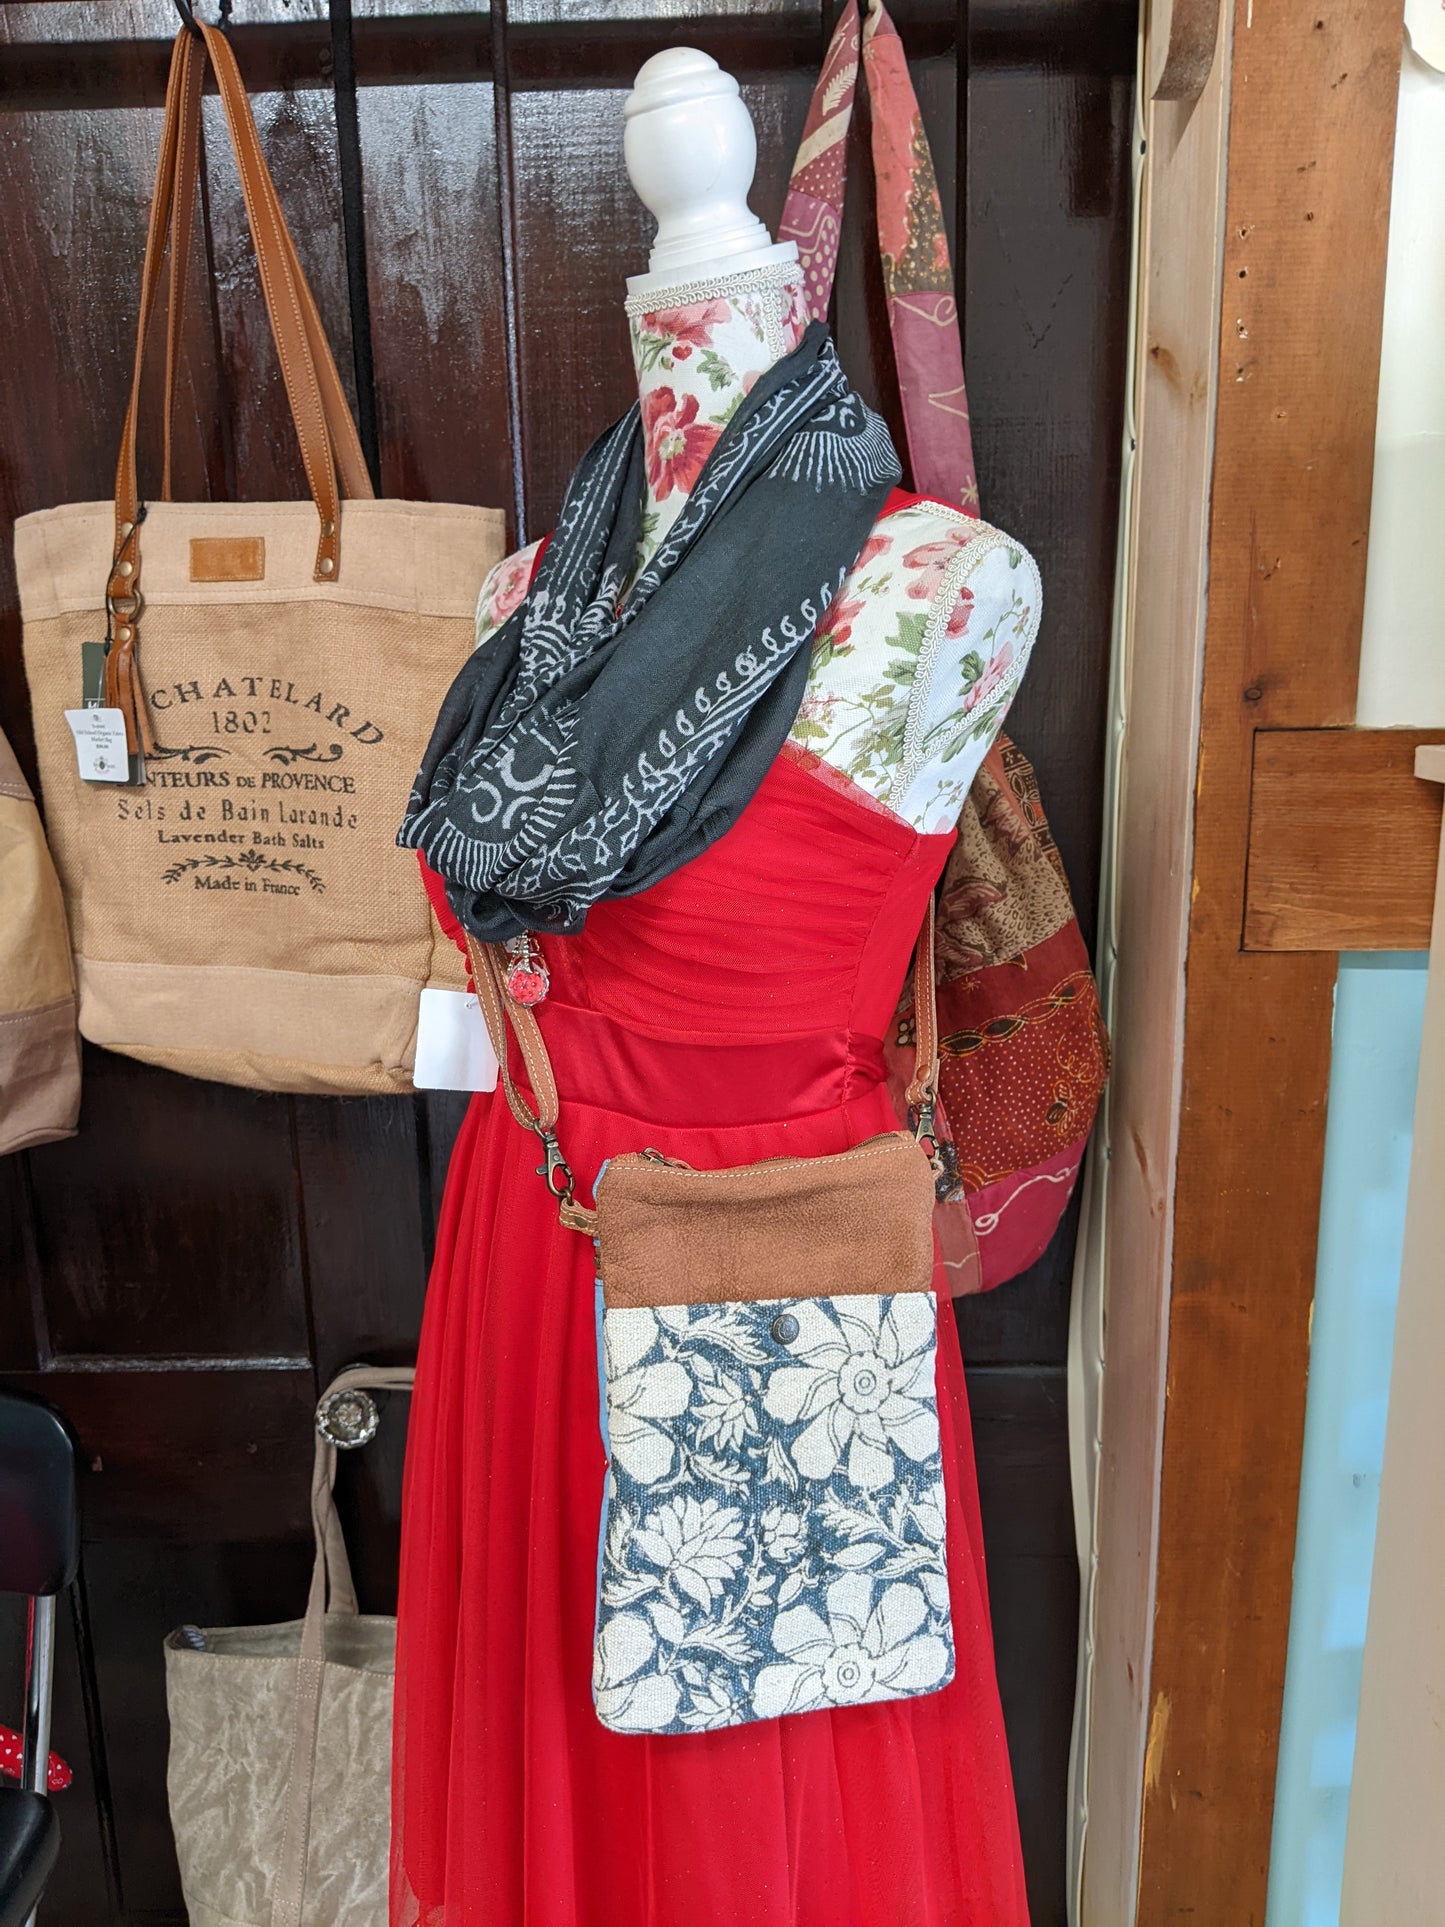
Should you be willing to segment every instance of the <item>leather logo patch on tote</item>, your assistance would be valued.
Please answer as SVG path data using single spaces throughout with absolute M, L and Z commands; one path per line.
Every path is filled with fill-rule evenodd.
M 259 581 L 265 578 L 265 541 L 263 536 L 192 537 L 189 544 L 190 556 L 189 579 L 193 582 Z

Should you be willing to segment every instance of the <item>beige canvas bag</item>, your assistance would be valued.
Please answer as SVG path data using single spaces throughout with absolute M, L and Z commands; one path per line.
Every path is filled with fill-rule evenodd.
M 167 1793 L 190 1927 L 386 1927 L 390 1808 L 390 1751 L 395 1619 L 360 1615 L 333 1495 L 337 1443 L 362 1444 L 375 1432 L 376 1410 L 368 1391 L 410 1389 L 411 1369 L 359 1367 L 338 1374 L 318 1406 L 312 1505 L 316 1555 L 305 1620 L 245 1629 L 180 1628 L 165 1641 L 170 1740 Z
M 196 1075 L 271 1090 L 376 1093 L 410 1090 L 420 992 L 430 982 L 463 988 L 460 958 L 434 924 L 412 856 L 393 842 L 440 700 L 472 644 L 479 586 L 504 547 L 499 510 L 374 499 L 355 427 L 269 174 L 230 45 L 212 27 L 176 38 L 146 252 L 133 382 L 120 445 L 115 501 L 74 505 L 23 516 L 15 531 L 25 650 L 48 831 L 71 920 L 83 1035 L 115 1051 Z M 217 78 L 311 499 L 284 503 L 175 503 L 170 498 L 170 407 L 199 162 L 201 92 L 207 57 Z M 81 780 L 67 712 L 82 708 L 82 645 L 105 641 L 104 705 L 120 712 L 139 784 Z M 137 489 L 136 436 L 143 356 L 168 244 L 171 264 L 162 499 L 143 504 Z
M 74 982 L 61 893 L 31 793 L 7 739 L 0 733 L 0 992 L 0 1155 L 74 1135 L 79 1111 L 81 1074 Z

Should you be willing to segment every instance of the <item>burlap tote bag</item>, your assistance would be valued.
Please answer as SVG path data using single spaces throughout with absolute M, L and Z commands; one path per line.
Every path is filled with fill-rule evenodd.
M 440 701 L 471 644 L 480 582 L 503 550 L 503 516 L 493 509 L 375 500 L 333 359 L 260 150 L 254 122 L 229 43 L 208 26 L 175 41 L 144 268 L 133 382 L 122 434 L 114 502 L 77 504 L 22 517 L 16 528 L 17 567 L 44 806 L 75 945 L 82 1035 L 126 1055 L 200 1076 L 271 1090 L 378 1093 L 410 1090 L 420 992 L 429 981 L 462 987 L 456 950 L 437 933 L 411 856 L 394 848 L 394 833 Z M 170 408 L 199 163 L 201 89 L 208 57 L 217 79 L 311 500 L 297 502 L 180 504 L 170 500 Z M 160 500 L 143 503 L 137 489 L 136 432 L 143 359 L 168 244 L 172 272 L 167 331 L 166 455 Z M 67 714 L 87 706 L 124 724 L 126 754 L 106 754 L 108 780 L 83 780 Z
M 165 1642 L 166 1688 L 171 1730 L 167 1793 L 190 1927 L 386 1927 L 391 1722 L 396 1620 L 359 1614 L 347 1554 L 333 1499 L 337 1443 L 361 1444 L 375 1431 L 376 1411 L 368 1391 L 411 1388 L 410 1369 L 354 1367 L 337 1376 L 319 1404 L 312 1502 L 316 1557 L 305 1620 L 245 1629 L 180 1628 Z

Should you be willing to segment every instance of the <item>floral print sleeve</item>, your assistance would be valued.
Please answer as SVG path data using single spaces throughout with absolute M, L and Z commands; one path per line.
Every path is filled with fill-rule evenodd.
M 475 643 L 479 645 L 488 640 L 521 603 L 530 583 L 537 554 L 542 543 L 539 539 L 505 558 L 491 570 L 484 580 L 479 597 L 476 614 Z
M 1036 565 L 1026 551 L 998 530 L 943 505 L 925 502 L 881 520 L 818 629 L 807 693 L 792 733 L 793 739 L 921 831 L 953 827 L 975 774 L 1002 725 L 1026 665 L 1039 622 L 1041 591 Z

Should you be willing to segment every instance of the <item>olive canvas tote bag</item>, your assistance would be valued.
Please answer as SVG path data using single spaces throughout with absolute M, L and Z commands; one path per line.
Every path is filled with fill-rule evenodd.
M 315 1561 L 305 1619 L 266 1626 L 214 1629 L 180 1627 L 164 1643 L 169 1729 L 168 1797 L 184 1898 L 191 1927 L 386 1927 L 395 1619 L 360 1614 L 333 1494 L 337 1446 L 358 1447 L 374 1435 L 378 1414 L 371 1392 L 410 1390 L 411 1369 L 353 1366 L 334 1379 L 319 1403 L 312 1491 Z
M 476 596 L 503 548 L 504 516 L 495 509 L 374 499 L 353 420 L 269 172 L 230 43 L 205 25 L 175 40 L 143 274 L 134 374 L 122 432 L 114 501 L 70 505 L 21 517 L 15 533 L 25 649 L 47 827 L 70 918 L 83 1036 L 114 1051 L 191 1074 L 266 1090 L 377 1094 L 410 1090 L 421 991 L 430 983 L 462 989 L 461 959 L 437 930 L 411 857 L 393 839 L 440 700 L 473 642 Z M 199 163 L 202 85 L 208 62 L 218 84 L 310 498 L 282 503 L 170 501 L 170 412 Z M 160 500 L 141 500 L 136 462 L 143 361 L 167 251 L 170 259 L 164 468 Z

